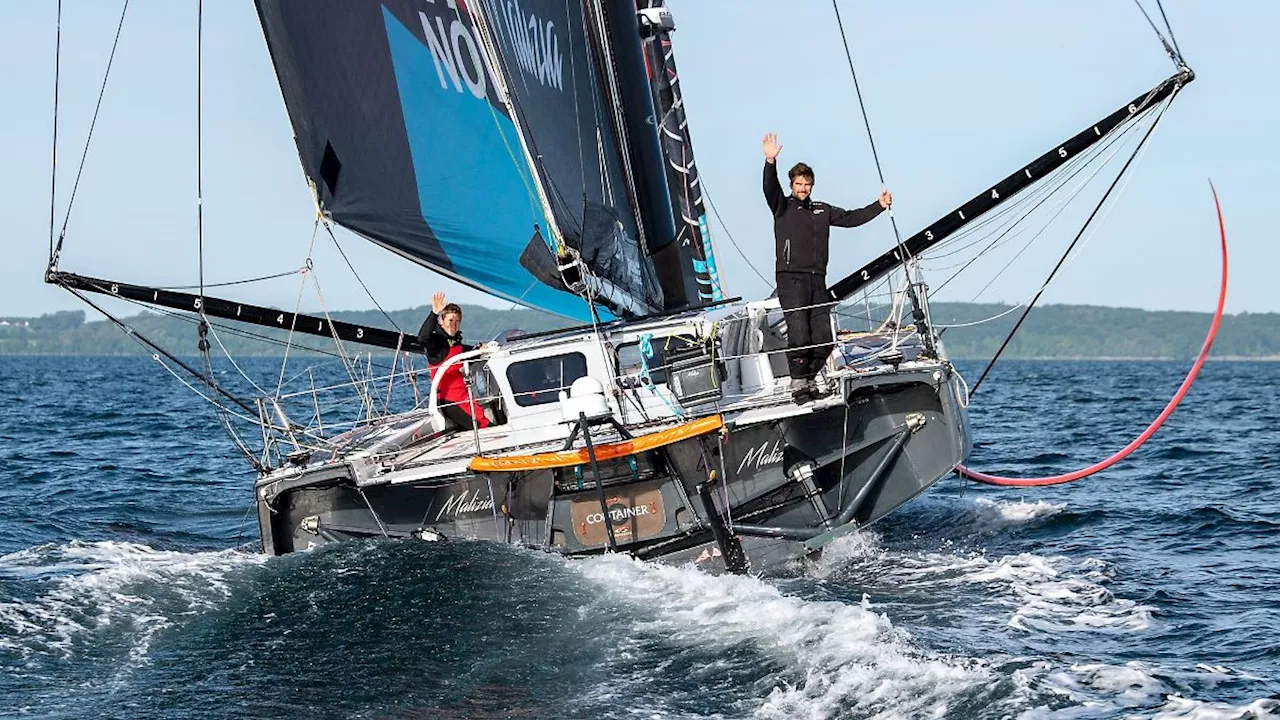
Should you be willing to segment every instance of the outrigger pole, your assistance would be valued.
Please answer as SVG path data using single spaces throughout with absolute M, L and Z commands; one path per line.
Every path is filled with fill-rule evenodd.
M 103 294 L 150 305 L 203 314 L 207 316 L 327 338 L 337 337 L 343 341 L 402 351 L 423 352 L 424 348 L 415 336 L 389 330 L 333 320 L 323 317 L 295 313 L 208 296 L 204 296 L 96 278 L 50 269 L 45 276 L 46 282 L 68 289 Z
M 842 301 L 891 272 L 912 257 L 918 256 L 1031 185 L 1044 178 L 1095 144 L 1119 126 L 1149 111 L 1194 79 L 1195 75 L 1185 64 L 1178 72 L 1158 85 L 1013 173 L 909 238 L 902 244 L 876 258 L 831 286 L 830 290 L 837 301 Z

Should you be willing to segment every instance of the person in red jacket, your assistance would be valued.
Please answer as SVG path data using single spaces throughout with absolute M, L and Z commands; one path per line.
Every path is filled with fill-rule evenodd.
M 432 309 L 419 330 L 417 337 L 424 347 L 433 377 L 440 365 L 450 358 L 475 347 L 463 344 L 461 331 L 462 311 L 458 304 L 446 303 L 445 292 L 436 292 L 432 298 Z M 462 372 L 462 363 L 457 363 L 446 369 L 439 383 L 438 396 L 439 408 L 444 416 L 462 428 L 469 429 L 474 424 L 481 428 L 487 427 L 489 422 L 482 408 L 472 399 Z

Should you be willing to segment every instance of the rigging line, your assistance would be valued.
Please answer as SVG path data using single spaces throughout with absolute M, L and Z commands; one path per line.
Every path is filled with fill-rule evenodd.
M 1077 176 L 1138 125 L 1128 124 L 1125 129 L 1073 158 L 1069 163 L 1055 170 L 1057 176 L 1054 182 L 1040 184 L 1029 193 L 1019 196 L 1003 208 L 994 212 L 989 222 L 976 222 L 971 228 L 966 228 L 921 255 L 931 263 L 931 270 L 937 271 L 951 268 L 937 268 L 932 266 L 933 262 L 960 253 L 981 242 L 988 236 L 983 235 L 961 247 L 952 247 L 956 242 L 966 239 L 993 224 L 1001 231 L 990 244 L 979 252 L 978 257 L 994 248 L 1003 238 Z M 1029 209 L 1006 227 L 1000 227 L 1007 219 L 1029 205 Z M 934 295 L 956 277 L 956 273 L 934 290 Z M 946 248 L 948 252 L 935 254 L 934 250 Z M 1114 157 L 1114 153 L 1102 163 L 1103 167 Z M 1083 182 L 1071 195 L 1077 194 L 1083 186 Z M 1099 171 L 1095 170 L 1086 183 Z
M 718 222 L 735 249 L 756 275 L 772 290 L 774 286 L 755 266 L 733 237 L 711 197 L 706 185 L 705 178 L 701 178 L 703 196 L 707 199 L 707 203 L 711 208 Z
M 1131 155 L 1089 216 L 1045 281 L 1042 287 L 1025 309 L 995 354 L 988 363 L 970 390 L 969 397 L 971 399 L 1002 353 L 1006 348 L 1050 282 L 1068 258 L 1072 250 L 1077 244 L 1130 167 L 1158 125 L 1164 113 L 1162 109 L 1144 135 Z M 1177 87 L 1170 96 L 1170 101 L 1177 95 Z
M 58 0 L 56 22 L 54 99 L 53 112 L 53 124 L 50 207 L 49 244 L 48 266 L 52 269 L 54 262 L 54 242 L 56 203 L 57 155 L 57 137 L 60 81 L 60 58 L 62 1 Z
M 71 212 L 85 165 L 93 133 L 105 93 L 105 90 L 116 52 L 129 2 L 125 0 L 117 27 L 115 35 L 86 139 L 81 159 L 66 210 L 56 246 L 52 249 L 51 258 L 55 258 L 60 254 Z M 60 31 L 61 1 L 59 3 L 59 39 Z M 57 101 L 55 93 L 55 119 Z M 55 125 L 55 143 L 56 141 L 56 123 Z
M 206 288 L 212 288 L 246 284 L 296 275 L 301 270 L 293 270 L 264 276 L 238 280 L 216 283 L 208 283 L 203 286 Z M 183 290 L 198 289 L 200 285 L 180 285 L 178 286 L 155 286 L 155 289 L 172 291 Z
M 1013 231 L 1015 227 L 1034 212 L 1059 190 L 1066 186 L 1069 181 L 1081 173 L 1095 160 L 1105 154 L 1112 146 L 1117 145 L 1131 132 L 1141 126 L 1137 122 L 1126 126 L 1122 131 L 1105 141 L 1105 144 L 1093 147 L 1086 153 L 1072 160 L 1076 167 L 1066 174 L 1066 169 L 1072 167 L 1071 163 L 1056 170 L 1059 176 L 1056 184 L 1049 193 L 1042 193 L 1042 197 L 1025 213 L 993 240 L 990 244 L 953 273 L 939 286 L 932 292 L 936 294 L 944 288 L 984 254 L 995 247 L 1001 240 L 1004 235 Z M 1118 153 L 1120 148 L 1116 147 L 1106 159 L 1083 181 L 1073 190 L 1068 198 L 1060 203 L 1050 220 L 1041 228 L 1036 237 L 1044 231 L 1050 223 L 1064 211 L 1066 207 L 1083 189 Z M 993 282 L 993 278 L 974 299 Z M 1168 107 L 1167 103 L 1160 111 L 1162 113 Z M 966 245 L 963 251 L 977 242 Z M 997 275 L 1004 272 L 1003 268 Z M 1035 241 L 1035 236 L 1029 243 Z M 957 250 L 949 254 L 961 251 Z
M 298 310 L 300 309 L 301 301 L 306 286 L 307 272 L 300 275 L 299 290 L 295 302 L 295 306 L 286 340 L 285 353 L 281 362 L 281 368 L 275 395 L 279 396 L 286 369 L 293 336 L 296 325 Z M 318 214 L 313 223 L 313 232 L 309 244 L 306 260 L 306 266 L 309 271 L 312 266 L 312 259 L 315 241 L 318 231 L 321 218 Z M 344 355 L 343 360 L 345 366 L 346 360 Z M 339 353 L 344 351 L 339 347 Z
M 1044 232 L 1053 221 L 1066 209 L 1067 205 L 1063 204 L 1058 210 L 1035 235 L 1024 244 L 1003 267 L 992 276 L 987 282 L 973 297 L 969 302 L 975 302 L 999 279 Z M 1085 237 L 1085 243 L 1067 258 L 1067 264 L 1082 252 L 1084 247 L 1092 238 L 1095 233 L 1091 232 Z M 1107 209 L 1108 214 L 1114 205 L 1110 205 Z M 1141 150 L 1139 150 L 1139 157 L 1142 155 Z M 1127 177 L 1125 183 L 1127 184 Z
M 256 411 L 243 401 L 221 388 L 209 378 L 207 378 L 168 351 L 144 336 L 89 299 L 86 295 L 73 288 L 67 288 L 71 293 L 79 298 L 125 332 L 129 337 L 134 337 L 158 353 L 163 355 L 215 391 L 235 403 L 247 412 L 252 413 Z
M 1075 188 L 1063 202 L 1059 203 L 1055 211 L 1014 256 L 996 273 L 988 281 L 968 302 L 974 302 L 1033 244 L 1079 195 L 1083 190 L 1112 160 L 1121 148 L 1117 147 L 1096 169 Z M 988 251 L 994 248 L 1000 238 L 996 238 L 991 244 L 949 277 L 934 293 L 939 291 Z M 1081 167 L 1063 180 L 1055 190 L 1065 187 L 1066 183 L 1086 167 L 1087 165 Z M 1042 201 L 1018 219 L 1018 224 L 1048 199 L 1047 195 Z M 1131 125 L 1131 130 L 1139 125 Z
M 210 326 L 220 329 L 237 336 L 276 345 L 286 346 L 285 341 L 265 335 L 248 331 L 224 324 L 208 321 Z M 143 302 L 128 298 L 120 297 L 119 299 L 156 312 L 162 315 L 191 324 L 197 324 L 199 321 L 183 313 L 161 307 L 153 307 Z M 296 345 L 300 350 L 336 358 L 337 354 L 321 349 L 303 345 Z
M 197 96 L 196 101 L 197 149 L 197 166 L 196 170 L 197 180 L 197 224 L 198 242 L 199 292 L 200 299 L 199 307 L 201 318 L 205 315 L 203 308 L 204 286 L 204 274 L 203 253 L 204 249 L 203 234 L 202 168 L 202 72 L 203 12 L 203 0 L 197 0 Z
M 981 252 L 992 249 L 1005 233 L 1012 232 L 1019 223 L 1046 202 L 1073 178 L 1085 170 L 1094 161 L 1140 125 L 1136 122 L 1124 124 L 1119 132 L 1114 128 L 1108 133 L 1110 137 L 1091 147 L 1083 154 L 1077 155 L 1065 165 L 1055 168 L 1053 173 L 1058 179 L 1054 181 L 1056 185 L 1038 185 L 1033 191 L 996 212 L 991 221 L 998 225 L 1003 223 L 1009 212 L 1028 205 L 1035 197 L 1040 197 L 1026 213 L 1002 231 L 1001 235 Z M 991 223 L 980 222 L 961 231 L 928 251 L 946 247 L 950 248 L 958 239 L 967 238 L 975 231 Z M 936 260 L 962 251 L 980 242 L 981 238 L 959 248 L 953 249 L 944 254 L 928 256 L 930 260 Z M 933 292 L 939 291 L 958 276 L 959 272 L 953 274 Z M 1103 163 L 1110 162 L 1118 149 Z M 1146 100 L 1142 107 L 1146 110 Z M 1100 171 L 1095 170 L 1091 177 Z
M 336 346 L 341 354 L 343 363 L 360 396 L 362 401 L 367 407 L 370 415 L 372 415 L 374 406 L 372 398 L 369 394 L 366 386 L 360 385 L 355 376 L 354 363 L 348 366 L 345 351 L 345 347 L 342 343 L 333 324 L 328 308 L 319 284 L 318 277 L 313 270 L 310 275 L 320 302 Z M 372 350 L 369 354 L 370 368 L 372 361 Z M 355 363 L 359 362 L 359 353 L 357 353 Z M 276 394 L 280 392 L 278 386 Z M 299 294 L 299 303 L 302 298 Z
M 1162 4 L 1162 0 L 1156 0 L 1157 6 L 1165 25 L 1171 42 L 1177 55 L 1177 61 L 1182 65 L 1183 59 L 1182 54 L 1178 45 L 1170 23 L 1165 12 Z
M 515 311 L 523 299 L 540 281 L 535 278 L 525 289 L 512 303 L 511 307 L 505 312 L 509 313 Z M 499 327 L 499 324 L 504 321 L 500 318 L 491 323 L 489 330 L 480 336 L 491 340 L 496 339 L 495 333 Z
M 169 309 L 159 306 L 153 306 L 143 301 L 121 296 L 115 296 L 121 301 L 130 303 L 165 316 L 191 324 L 197 324 L 199 321 L 182 312 Z M 206 316 L 205 320 L 213 327 L 217 327 L 235 335 L 278 345 L 287 345 L 283 340 L 226 325 L 208 321 Z M 296 345 L 302 350 L 332 357 L 338 357 L 338 355 L 321 349 L 303 345 Z M 109 294 L 103 285 L 93 284 L 102 294 Z
M 227 408 L 220 403 L 215 403 L 220 423 L 233 444 L 245 457 L 253 468 L 260 472 L 265 471 L 265 466 L 260 463 L 236 430 L 229 418 Z M 206 375 L 210 378 L 214 377 L 212 357 L 208 344 L 204 343 L 202 347 L 202 356 L 205 365 Z
M 884 175 L 874 140 L 865 104 L 860 89 L 853 63 L 849 46 L 836 0 L 831 0 L 837 21 L 848 64 L 854 83 L 856 93 L 877 171 L 882 187 L 886 187 Z M 911 256 L 904 245 L 891 206 L 888 210 L 892 228 L 900 251 L 903 255 L 904 268 L 907 260 L 911 260 Z M 911 285 L 911 279 L 908 271 L 907 284 Z
M 379 303 L 369 289 L 346 255 L 338 241 L 329 223 L 326 218 L 322 222 L 329 236 L 350 270 L 373 303 L 393 327 L 403 336 L 404 332 Z
M 219 405 L 218 401 L 202 392 L 184 378 L 178 374 L 162 360 L 157 355 L 152 358 L 176 380 L 197 396 L 213 405 Z M 227 411 L 230 412 L 241 420 L 251 424 L 262 426 L 261 418 L 256 418 L 229 410 Z
M 1148 427 L 1126 446 L 1109 457 L 1090 466 L 1072 472 L 1054 476 L 1033 478 L 1016 478 L 991 475 L 975 471 L 962 464 L 956 466 L 955 470 L 961 477 L 992 485 L 1026 487 L 1064 484 L 1095 474 L 1119 462 L 1145 443 L 1162 425 L 1179 405 L 1193 384 L 1208 357 L 1223 316 L 1228 283 L 1228 254 L 1224 220 L 1216 191 L 1210 182 L 1219 227 L 1221 254 L 1221 275 L 1218 298 L 1215 312 L 1201 349 L 1183 382 L 1162 411 Z
M 224 355 L 241 376 L 252 385 L 255 390 L 263 397 L 268 395 L 267 391 L 261 387 L 247 374 L 243 370 L 230 353 L 222 342 L 212 324 L 206 323 L 215 341 L 218 345 Z
M 1170 58 L 1176 66 L 1181 66 L 1180 54 L 1176 50 L 1165 37 L 1139 0 L 1133 0 L 1150 26 L 1157 36 Z M 1167 18 L 1165 21 L 1167 27 Z

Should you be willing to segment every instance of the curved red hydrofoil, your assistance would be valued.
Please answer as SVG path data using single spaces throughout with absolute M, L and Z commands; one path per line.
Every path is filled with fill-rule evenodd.
M 1047 477 L 1029 478 L 1012 478 L 986 474 L 973 470 L 962 464 L 955 467 L 957 474 L 981 483 L 1002 486 L 1043 486 L 1067 483 L 1092 475 L 1115 464 L 1129 455 L 1149 439 L 1174 411 L 1191 387 L 1208 356 L 1223 316 L 1228 280 L 1228 259 L 1225 226 L 1216 190 L 1211 184 L 1220 231 L 1222 257 L 1220 290 L 1215 314 L 1199 354 L 1182 384 L 1164 409 L 1144 431 L 1125 447 L 1109 457 L 1093 465 L 1065 474 Z

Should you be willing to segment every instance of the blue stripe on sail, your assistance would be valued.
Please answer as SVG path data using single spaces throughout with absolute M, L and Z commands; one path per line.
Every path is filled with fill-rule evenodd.
M 537 280 L 518 262 L 537 226 L 547 229 L 548 225 L 511 119 L 493 109 L 487 98 L 474 95 L 466 80 L 476 78 L 476 57 L 454 57 L 450 37 L 439 38 L 441 51 L 449 55 L 439 68 L 431 50 L 384 7 L 383 15 L 417 183 L 421 213 L 449 260 L 456 274 L 494 294 L 519 303 L 583 321 L 591 320 L 587 305 L 581 298 L 552 288 Z M 457 89 L 443 63 L 447 59 L 454 63 L 461 86 Z M 490 77 L 481 72 L 482 95 L 487 95 Z

